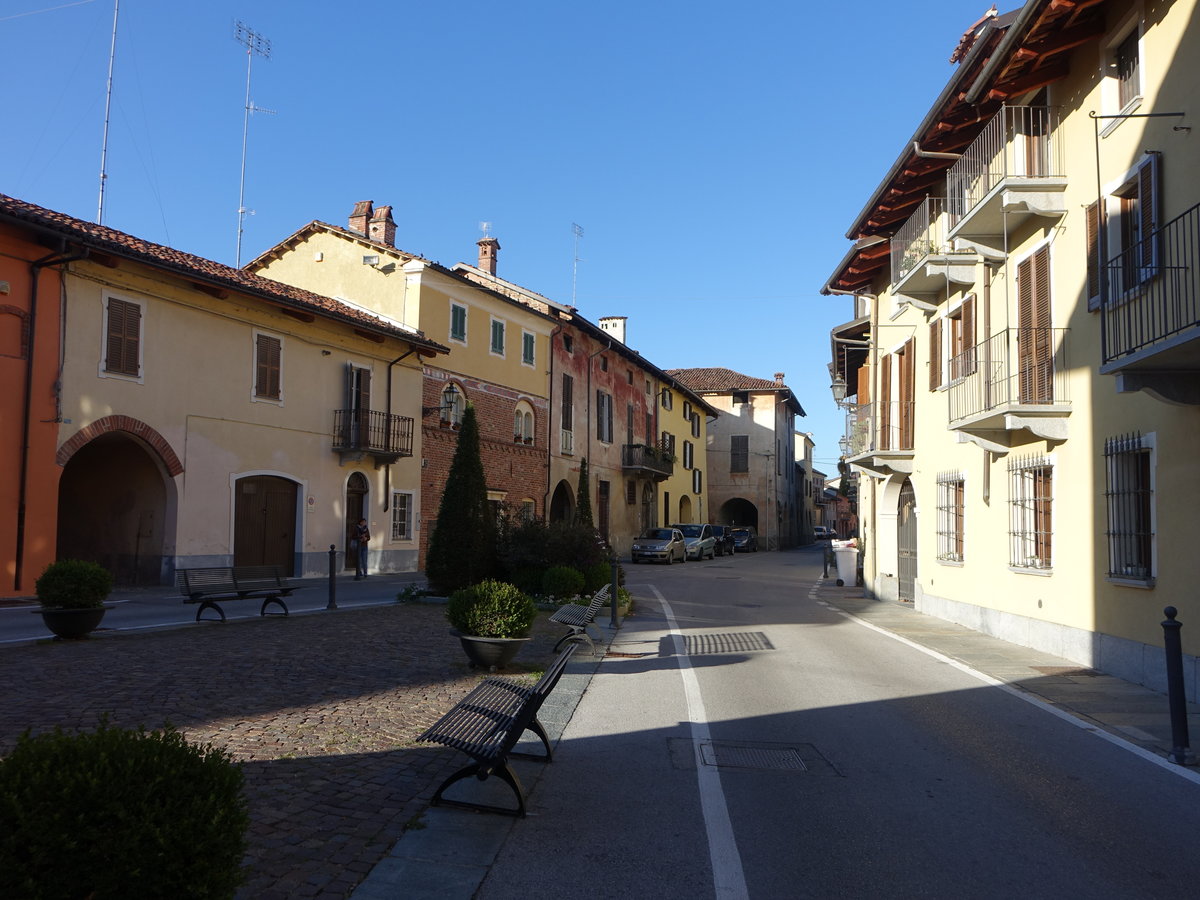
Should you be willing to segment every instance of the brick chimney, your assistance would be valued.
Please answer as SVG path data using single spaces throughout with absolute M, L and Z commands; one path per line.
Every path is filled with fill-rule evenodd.
M 494 276 L 497 270 L 498 253 L 500 245 L 497 239 L 489 236 L 482 239 L 477 242 L 479 248 L 478 263 L 478 268 Z
M 348 230 L 361 234 L 365 236 L 368 232 L 368 224 L 373 214 L 373 201 L 360 201 L 356 203 L 348 221 Z
M 384 206 L 377 209 L 370 218 L 368 225 L 368 235 L 371 240 L 391 247 L 395 247 L 395 240 L 396 226 L 392 216 L 392 206 Z
M 785 373 L 779 372 L 774 373 L 774 378 L 777 386 L 782 387 L 784 386 Z

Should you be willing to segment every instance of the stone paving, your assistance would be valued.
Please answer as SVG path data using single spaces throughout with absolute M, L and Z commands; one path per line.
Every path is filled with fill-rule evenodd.
M 0 714 L 0 756 L 24 730 L 92 728 L 102 715 L 117 726 L 156 728 L 169 721 L 190 740 L 222 747 L 243 763 L 251 818 L 242 897 L 270 900 L 301 897 L 340 898 L 348 896 L 424 809 L 437 784 L 464 761 L 452 751 L 414 744 L 415 737 L 478 682 L 444 617 L 444 606 L 414 603 L 226 624 L 212 623 L 152 633 L 98 636 L 82 642 L 48 642 L 0 650 L 0 682 L 8 688 Z M 510 675 L 548 664 L 560 630 L 542 615 Z

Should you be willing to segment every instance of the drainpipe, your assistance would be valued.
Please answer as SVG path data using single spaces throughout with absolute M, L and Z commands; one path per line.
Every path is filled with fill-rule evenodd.
M 916 156 L 921 158 L 947 160 L 951 160 L 955 161 L 961 159 L 962 153 L 927 151 L 922 149 L 917 141 L 914 141 L 912 145 L 913 151 Z
M 29 323 L 29 341 L 23 402 L 21 453 L 16 521 L 15 559 L 13 586 L 13 591 L 21 591 L 24 565 L 25 521 L 28 490 L 27 485 L 30 451 L 31 417 L 35 356 L 35 352 L 38 342 L 36 329 L 37 319 L 39 274 L 42 268 L 64 264 L 86 258 L 88 254 L 87 250 L 71 255 L 65 255 L 62 249 L 30 263 L 31 285 Z M 60 247 L 65 246 L 65 242 L 61 242 Z
M 562 332 L 563 325 L 559 324 L 551 332 L 548 343 L 550 360 L 548 402 L 550 407 L 546 418 L 548 437 L 546 472 L 546 489 L 543 502 L 543 519 L 549 523 L 549 512 L 552 490 L 552 475 L 553 441 L 552 428 L 555 390 L 554 353 L 554 338 Z
M 410 350 L 390 362 L 387 367 L 386 411 L 388 426 L 388 433 L 390 441 L 390 419 L 392 408 L 392 370 L 394 366 L 417 351 L 413 349 Z M 391 463 L 389 462 L 385 467 L 384 501 L 383 510 L 386 514 L 390 509 L 390 473 Z M 418 427 L 421 423 L 417 422 L 414 427 Z M 388 450 L 392 449 L 389 445 Z

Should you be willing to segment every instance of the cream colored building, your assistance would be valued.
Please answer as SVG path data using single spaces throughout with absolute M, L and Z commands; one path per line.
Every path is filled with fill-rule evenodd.
M 1195 1 L 1067 3 L 1032 0 L 1012 14 L 986 17 L 963 36 L 949 83 L 910 137 L 878 135 L 903 149 L 850 228 L 851 246 L 822 292 L 853 297 L 852 317 L 832 333 L 835 396 L 845 393 L 850 466 L 859 473 L 866 587 L 879 597 L 913 602 L 919 610 L 1145 684 L 1162 686 L 1162 609 L 1171 604 L 1200 625 L 1190 534 L 1200 483 L 1194 450 L 1200 431 L 1196 372 L 1200 367 L 1199 153 L 1190 112 L 1200 71 Z M 1195 688 L 1200 628 L 1184 628 L 1190 690 Z

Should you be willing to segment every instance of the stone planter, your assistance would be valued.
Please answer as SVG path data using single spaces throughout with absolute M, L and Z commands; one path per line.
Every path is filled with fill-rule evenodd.
M 41 614 L 48 629 L 60 639 L 71 640 L 84 638 L 98 627 L 110 605 L 95 608 L 70 609 L 58 608 L 42 608 L 33 612 Z
M 494 672 L 507 666 L 525 643 L 529 641 L 530 637 L 508 638 L 492 638 L 464 635 L 458 632 L 453 632 L 459 639 L 472 667 L 486 668 L 490 671 Z

